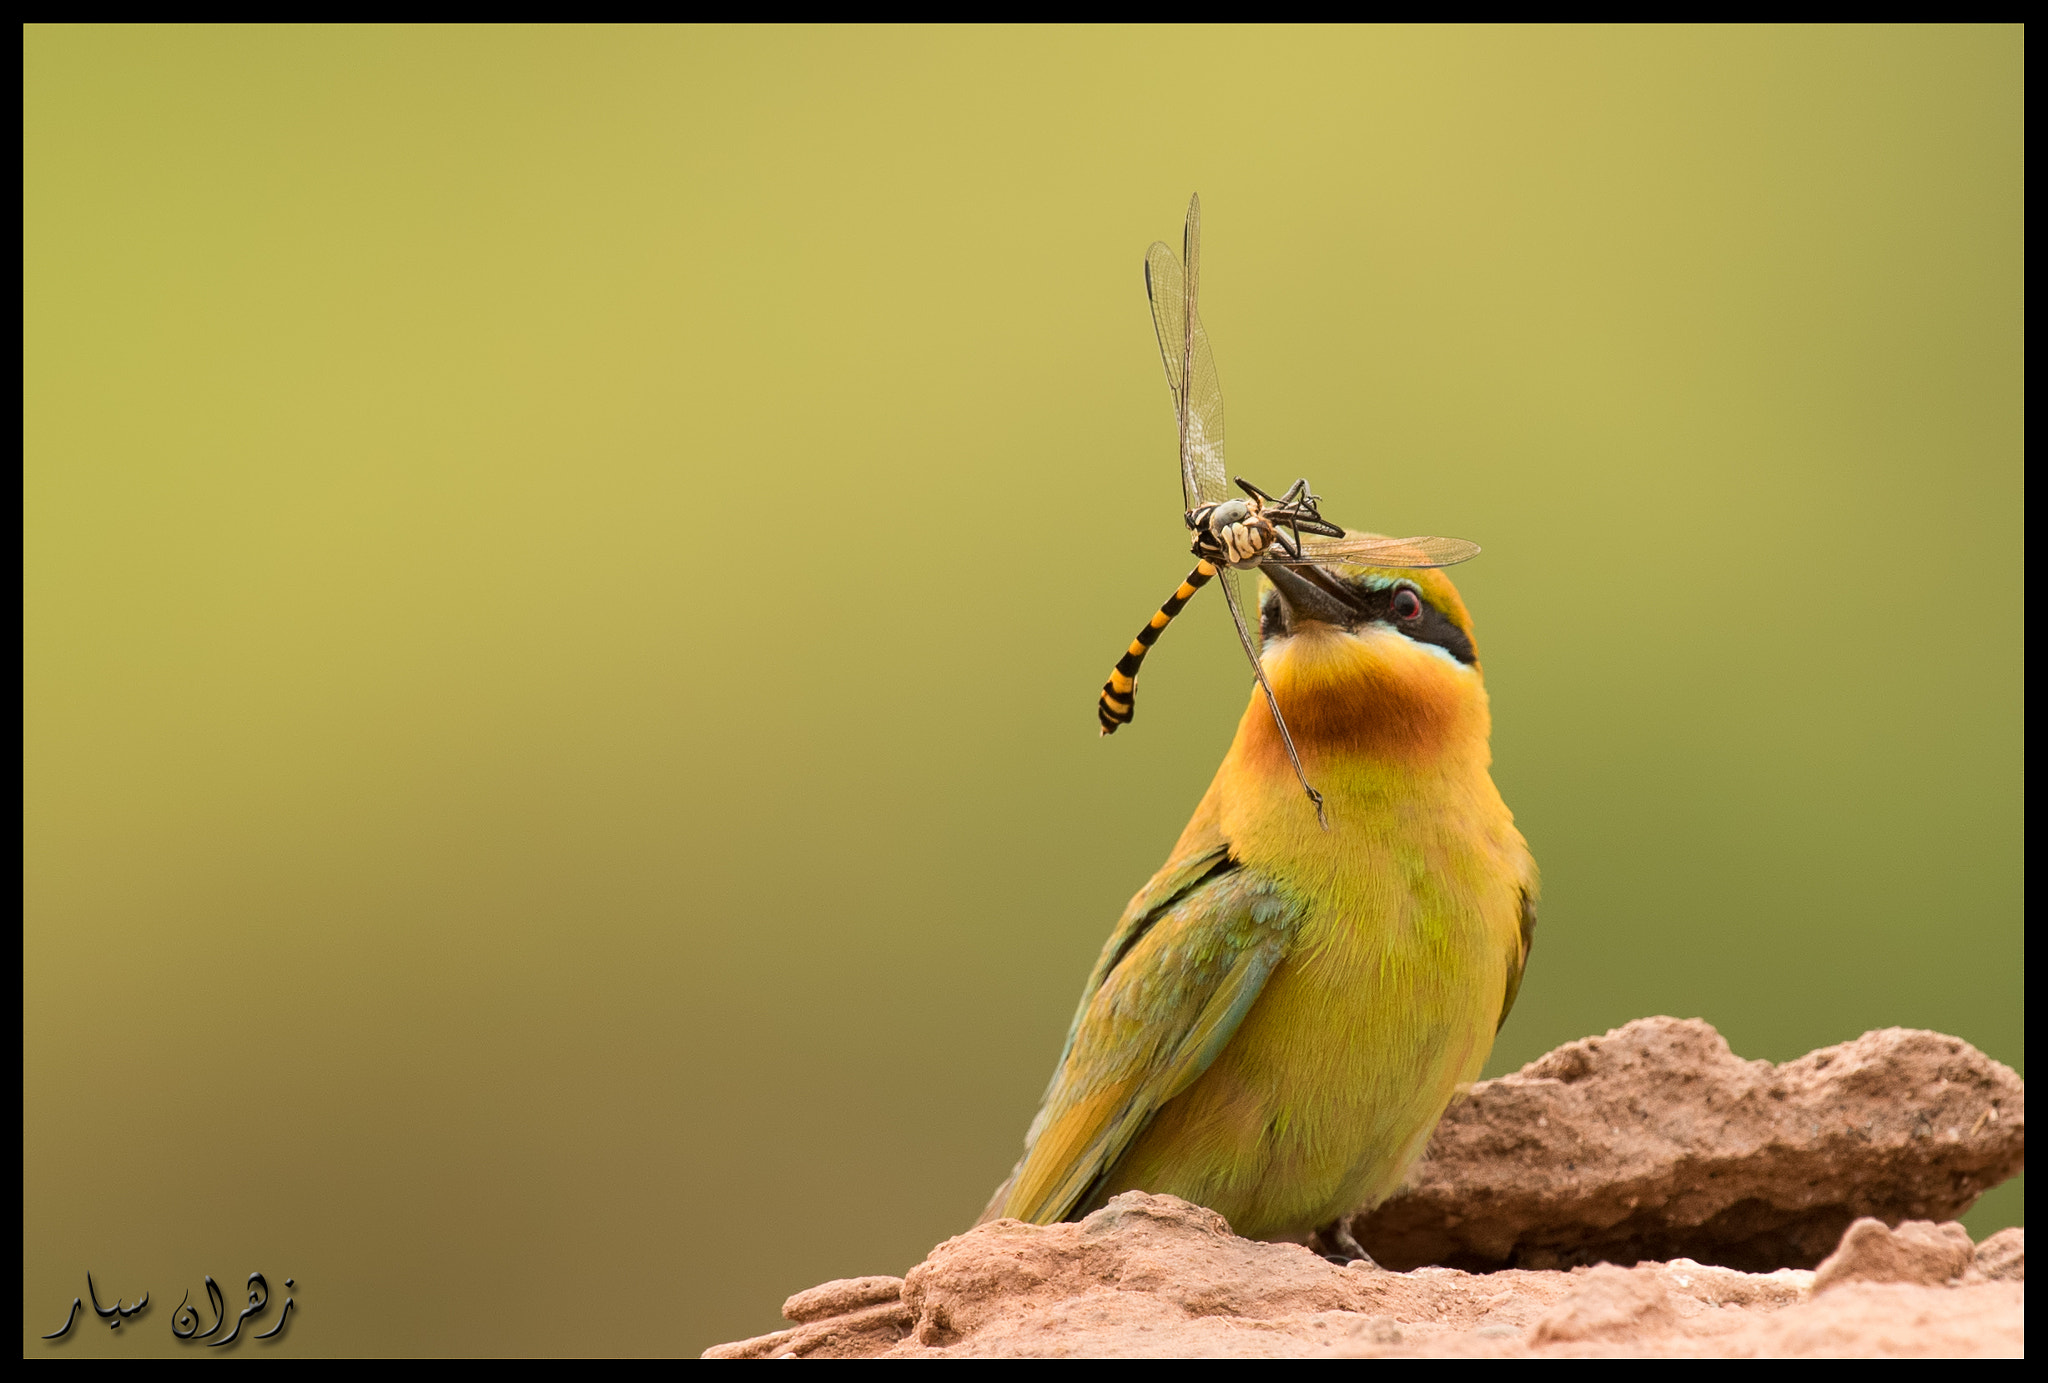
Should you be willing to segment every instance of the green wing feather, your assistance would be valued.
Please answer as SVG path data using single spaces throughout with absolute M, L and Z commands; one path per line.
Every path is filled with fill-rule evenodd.
M 1508 956 L 1507 974 L 1502 1006 L 1496 1028 L 1496 1033 L 1503 1027 L 1515 1002 L 1533 943 L 1533 935 L 1536 923 L 1537 897 L 1532 884 L 1524 886 L 1519 895 L 1519 943 Z
M 1227 1044 L 1293 940 L 1303 909 L 1259 874 L 1236 865 L 1220 845 L 1163 869 L 1131 902 L 1091 975 L 1057 1071 L 1027 1138 L 1025 1156 L 989 1211 L 1037 1223 L 1053 1223 L 1072 1213 L 1161 1107 L 1198 1078 Z
M 1180 861 L 1170 861 L 1131 899 L 1091 972 L 1070 1025 L 1061 1057 L 1044 1097 L 1048 1102 L 1058 1087 L 1063 1069 L 1094 997 L 1108 975 L 1169 907 L 1214 875 L 1235 868 L 1227 844 L 1220 843 Z M 1027 1146 L 1033 1135 L 1027 1133 Z

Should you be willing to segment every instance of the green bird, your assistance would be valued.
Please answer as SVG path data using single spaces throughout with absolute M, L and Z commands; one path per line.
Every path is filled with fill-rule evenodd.
M 1456 1092 L 1477 1078 L 1515 998 L 1531 945 L 1538 887 L 1537 867 L 1490 775 L 1490 713 L 1470 617 L 1451 581 L 1438 570 L 1268 566 L 1260 611 L 1260 662 L 1308 776 L 1323 792 L 1327 830 L 1307 802 L 1265 697 L 1255 689 L 1226 757 L 1166 863 L 1130 902 L 1093 969 L 1019 1164 L 983 1214 L 1041 1224 L 1079 1218 L 1126 1189 L 1173 1194 L 1216 1210 L 1244 1237 L 1314 1243 L 1360 1257 L 1341 1221 L 1393 1193 Z

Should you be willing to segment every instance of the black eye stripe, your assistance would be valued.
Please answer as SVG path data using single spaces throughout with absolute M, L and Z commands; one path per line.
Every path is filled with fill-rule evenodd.
M 1422 618 L 1402 626 L 1401 631 L 1412 639 L 1442 647 L 1462 664 L 1470 665 L 1476 662 L 1476 652 L 1466 632 L 1427 601 L 1422 601 Z
M 1338 580 L 1341 585 L 1346 603 L 1358 612 L 1356 624 L 1383 623 L 1415 642 L 1432 644 L 1444 649 L 1461 663 L 1469 666 L 1476 662 L 1476 651 L 1464 630 L 1417 592 L 1421 607 L 1421 618 L 1404 620 L 1397 617 L 1392 608 L 1396 591 L 1414 587 L 1398 586 L 1379 588 Z M 1260 606 L 1260 635 L 1262 643 L 1286 636 L 1288 632 L 1283 608 L 1276 592 L 1268 592 Z

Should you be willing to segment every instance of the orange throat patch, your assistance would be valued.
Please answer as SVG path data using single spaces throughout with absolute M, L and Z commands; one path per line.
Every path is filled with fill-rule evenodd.
M 1264 660 L 1267 675 L 1305 765 L 1371 758 L 1420 768 L 1476 746 L 1483 755 L 1490 724 L 1486 696 L 1478 665 L 1462 665 L 1430 646 L 1417 644 L 1390 629 L 1368 627 L 1354 634 L 1312 623 L 1275 648 Z M 1255 691 L 1239 730 L 1239 751 L 1257 770 L 1293 776 L 1284 747 L 1261 694 Z

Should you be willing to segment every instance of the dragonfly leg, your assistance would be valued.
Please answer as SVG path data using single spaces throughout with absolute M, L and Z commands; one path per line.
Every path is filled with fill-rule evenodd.
M 1248 496 L 1265 504 L 1278 504 L 1282 502 L 1241 477 L 1235 477 L 1234 481 Z

